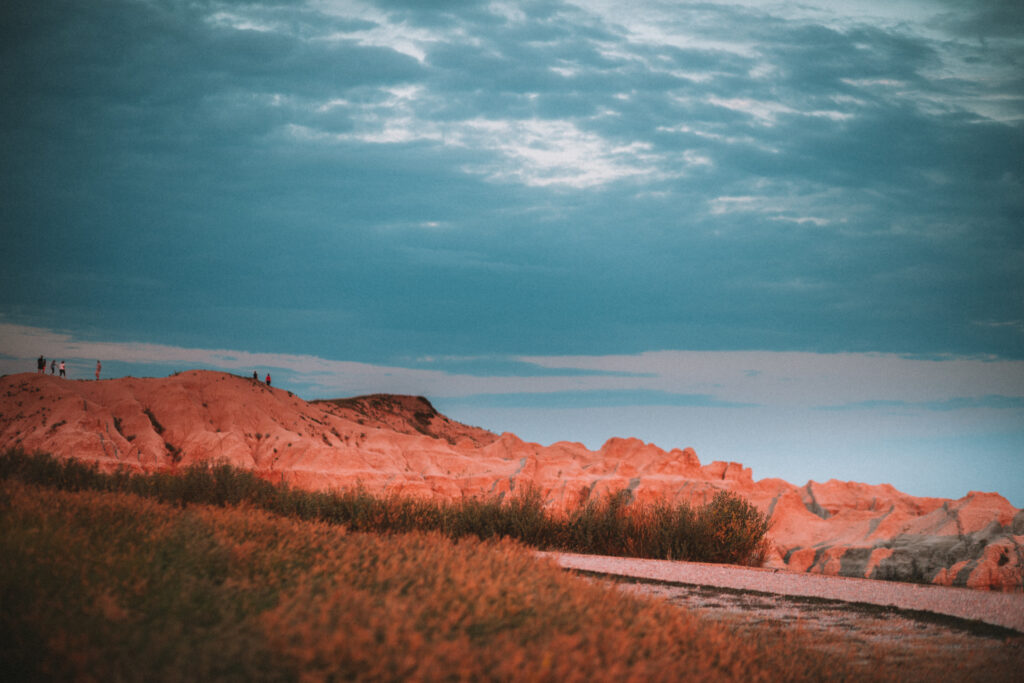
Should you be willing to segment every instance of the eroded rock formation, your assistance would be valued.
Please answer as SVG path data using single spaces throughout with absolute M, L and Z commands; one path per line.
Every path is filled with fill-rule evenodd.
M 754 480 L 750 469 L 736 463 L 714 462 L 703 466 L 691 448 L 666 451 L 636 439 L 612 439 L 595 452 L 578 443 L 560 442 L 546 447 L 450 421 L 422 397 L 381 395 L 311 402 L 253 380 L 218 372 L 192 371 L 165 378 L 73 381 L 27 373 L 0 378 L 0 449 L 19 447 L 98 463 L 102 468 L 150 471 L 180 468 L 196 462 L 224 460 L 273 480 L 313 489 L 342 488 L 359 484 L 370 490 L 440 497 L 502 495 L 528 484 L 538 488 L 551 506 L 573 505 L 606 491 L 629 490 L 635 499 L 704 504 L 722 489 L 739 492 L 771 517 L 775 551 L 768 559 L 769 566 L 825 574 L 927 582 L 1001 590 L 1024 590 L 1024 513 L 997 494 L 973 492 L 958 500 L 912 497 L 889 486 L 832 481 L 799 487 L 778 479 Z

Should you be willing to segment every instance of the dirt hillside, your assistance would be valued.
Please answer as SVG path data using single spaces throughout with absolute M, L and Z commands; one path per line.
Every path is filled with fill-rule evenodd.
M 440 497 L 502 495 L 528 484 L 540 489 L 551 506 L 573 505 L 609 490 L 629 490 L 634 498 L 703 504 L 722 488 L 742 494 L 772 518 L 775 549 L 767 565 L 802 572 L 924 582 L 1008 591 L 1024 591 L 1024 514 L 996 493 L 972 492 L 958 500 L 912 497 L 889 486 L 834 481 L 797 486 L 778 479 L 753 480 L 751 469 L 730 461 L 702 465 L 693 448 L 666 450 L 636 439 L 611 439 L 596 452 L 569 441 L 544 446 L 454 422 L 436 411 L 425 397 L 381 395 L 311 402 L 248 378 L 210 371 L 191 371 L 164 378 L 75 381 L 28 373 L 0 377 L 0 449 L 19 447 L 98 463 L 104 469 L 126 468 L 143 471 L 177 469 L 199 461 L 224 460 L 271 480 L 314 489 L 339 488 L 360 484 L 370 490 Z

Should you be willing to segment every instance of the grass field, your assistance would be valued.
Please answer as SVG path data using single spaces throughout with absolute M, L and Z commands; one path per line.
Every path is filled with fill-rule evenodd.
M 164 681 L 191 680 L 446 680 L 613 681 L 726 680 L 1015 680 L 1023 659 L 1020 639 L 981 642 L 952 635 L 911 647 L 900 636 L 866 640 L 868 633 L 816 629 L 735 614 L 723 621 L 560 570 L 532 550 L 553 542 L 594 550 L 654 547 L 642 534 L 655 537 L 697 530 L 698 536 L 673 539 L 674 548 L 752 547 L 760 520 L 734 499 L 723 497 L 702 509 L 628 505 L 614 495 L 561 517 L 546 514 L 533 493 L 507 501 L 462 501 L 447 506 L 353 491 L 327 494 L 288 490 L 227 467 L 192 468 L 175 475 L 104 474 L 80 463 L 14 452 L 0 456 L 0 670 L 5 680 Z M 720 526 L 718 537 L 700 528 L 712 521 Z
M 705 621 L 668 604 L 633 597 L 561 571 L 515 541 L 467 536 L 455 541 L 438 532 L 383 534 L 352 532 L 342 525 L 271 514 L 248 505 L 179 505 L 119 492 L 57 490 L 9 477 L 0 481 L 0 664 L 7 680 L 528 680 L 551 681 L 630 680 L 814 680 L 843 677 L 841 664 L 801 650 L 798 640 L 777 635 L 764 642 Z

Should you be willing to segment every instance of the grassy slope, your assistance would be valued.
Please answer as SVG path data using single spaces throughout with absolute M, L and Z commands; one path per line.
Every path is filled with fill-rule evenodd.
M 109 680 L 230 679 L 247 680 L 344 679 L 645 680 L 714 679 L 779 680 L 834 678 L 844 669 L 777 638 L 768 644 L 754 642 L 664 603 L 639 600 L 570 575 L 538 560 L 528 549 L 508 541 L 450 540 L 436 533 L 381 535 L 348 532 L 344 527 L 281 517 L 251 508 L 167 505 L 125 493 L 63 492 L 6 479 L 0 485 L 0 665 L 10 680 L 45 677 Z

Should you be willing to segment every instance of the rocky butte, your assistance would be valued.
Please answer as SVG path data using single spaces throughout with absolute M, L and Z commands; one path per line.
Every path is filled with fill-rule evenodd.
M 742 494 L 771 518 L 774 547 L 766 566 L 802 572 L 933 583 L 1005 591 L 1024 591 L 1024 514 L 997 493 L 972 492 L 957 500 L 908 496 L 890 486 L 834 481 L 797 486 L 778 479 L 754 480 L 750 469 L 729 461 L 702 465 L 692 448 L 665 450 L 636 439 L 612 439 L 595 452 L 578 443 L 560 442 L 546 447 L 455 422 L 438 413 L 424 397 L 382 395 L 309 402 L 251 379 L 210 371 L 191 371 L 164 378 L 76 381 L 29 373 L 0 377 L 0 451 L 14 447 L 97 463 L 102 469 L 171 470 L 199 462 L 224 460 L 271 480 L 313 489 L 342 488 L 360 484 L 369 490 L 442 497 L 503 495 L 529 483 L 540 490 L 550 506 L 573 505 L 606 491 L 629 490 L 634 499 L 661 499 L 700 505 L 722 489 Z

